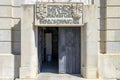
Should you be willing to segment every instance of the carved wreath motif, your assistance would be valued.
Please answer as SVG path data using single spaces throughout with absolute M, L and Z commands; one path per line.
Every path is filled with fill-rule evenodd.
M 81 12 L 82 14 L 82 8 L 81 4 L 72 4 L 71 7 L 71 12 L 73 19 L 80 19 L 82 16 Z

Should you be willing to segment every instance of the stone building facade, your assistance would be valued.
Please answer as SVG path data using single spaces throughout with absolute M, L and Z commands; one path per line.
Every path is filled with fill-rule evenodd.
M 42 33 L 41 29 L 43 30 L 47 30 L 47 28 L 49 33 L 49 28 L 57 28 L 59 33 L 58 44 L 58 60 L 59 72 L 63 72 L 68 73 L 64 71 L 67 69 L 65 67 L 67 63 L 65 56 L 68 56 L 63 52 L 65 48 L 73 57 L 73 54 L 78 53 L 79 53 L 79 58 L 75 61 L 79 61 L 76 66 L 78 66 L 78 69 L 84 80 L 85 79 L 101 79 L 105 80 L 112 79 L 120 79 L 120 34 L 119 36 L 120 30 L 120 1 L 118 0 L 0 0 L 0 80 L 10 80 L 19 79 L 32 79 L 34 80 L 40 72 L 40 70 L 42 59 L 40 59 L 39 55 L 41 54 L 43 49 L 41 48 L 43 44 L 40 41 L 45 38 L 43 38 L 40 36 Z M 55 22 L 56 18 L 60 15 L 59 13 L 63 11 L 64 10 L 60 10 L 60 6 L 64 6 L 65 5 L 69 6 L 73 5 L 74 8 L 73 13 L 71 12 L 62 13 L 62 18 L 60 17 L 59 16 L 60 20 L 67 20 L 67 21 L 61 21 Z M 57 5 L 57 7 L 54 7 L 53 11 L 56 15 L 55 17 L 51 14 L 50 13 L 50 11 L 44 12 L 44 10 L 48 10 L 48 9 L 51 4 L 53 6 L 49 9 L 52 10 L 52 7 Z M 47 22 L 41 22 L 44 18 L 48 20 Z M 52 17 L 46 16 L 43 14 L 49 14 L 53 16 Z M 69 13 L 71 13 L 69 17 L 64 17 Z M 68 41 L 69 40 L 70 39 L 74 39 L 76 35 L 76 40 Z M 69 20 L 67 19 L 73 20 L 73 22 L 67 22 Z M 74 51 L 79 51 L 77 52 L 71 52 L 70 49 Z M 52 22 L 48 22 L 52 20 L 51 19 L 51 17 L 54 21 Z M 78 47 L 74 47 L 72 46 L 77 46 L 78 42 L 79 43 Z M 73 62 L 74 61 L 72 57 L 70 58 Z M 73 64 L 69 66 L 73 66 L 72 69 L 74 69 L 74 68 Z M 71 7 L 70 7 L 69 11 L 72 11 Z M 68 37 L 64 36 L 64 35 L 68 34 Z M 64 43 L 64 38 L 66 41 L 66 43 Z M 55 9 L 58 7 L 59 9 Z M 57 12 L 54 11 L 55 10 L 57 10 Z M 46 9 L 43 8 L 48 8 Z M 57 14 L 59 11 L 58 15 Z

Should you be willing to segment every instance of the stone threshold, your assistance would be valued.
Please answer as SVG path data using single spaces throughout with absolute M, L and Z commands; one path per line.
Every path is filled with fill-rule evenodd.
M 36 79 L 28 79 L 30 78 L 26 79 L 15 79 L 18 80 L 118 80 L 116 79 L 89 79 L 81 77 L 80 74 L 58 74 L 46 73 L 42 73 L 38 75 Z

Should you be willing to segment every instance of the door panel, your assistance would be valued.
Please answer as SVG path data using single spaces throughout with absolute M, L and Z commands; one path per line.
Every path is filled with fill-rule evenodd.
M 41 69 L 42 63 L 44 59 L 44 33 L 42 28 L 38 28 L 38 60 L 39 64 L 38 62 L 39 71 L 40 73 Z
M 46 33 L 45 36 L 46 40 L 45 38 L 46 50 L 46 54 L 47 58 L 46 56 L 46 61 L 50 61 L 49 62 L 53 60 L 51 60 L 52 58 L 52 34 L 50 33 Z
M 65 73 L 76 74 L 80 73 L 80 28 L 59 28 L 59 73 Z

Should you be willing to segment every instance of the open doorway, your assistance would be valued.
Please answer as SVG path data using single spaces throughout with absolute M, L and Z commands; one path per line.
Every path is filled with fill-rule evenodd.
M 39 54 L 40 64 L 39 62 L 40 66 L 39 65 L 40 69 L 40 72 L 45 73 L 58 73 L 58 28 L 56 27 L 47 27 L 43 28 L 39 28 L 39 32 L 38 30 L 39 34 L 39 40 L 38 38 L 39 42 L 39 48 L 38 52 L 41 54 Z
M 81 29 L 80 27 L 46 27 L 42 28 L 43 27 L 39 28 L 38 29 L 38 46 L 39 50 L 38 48 L 39 64 L 39 68 L 40 72 L 45 73 L 54 73 L 71 74 L 80 74 L 81 64 L 81 31 L 80 33 Z

